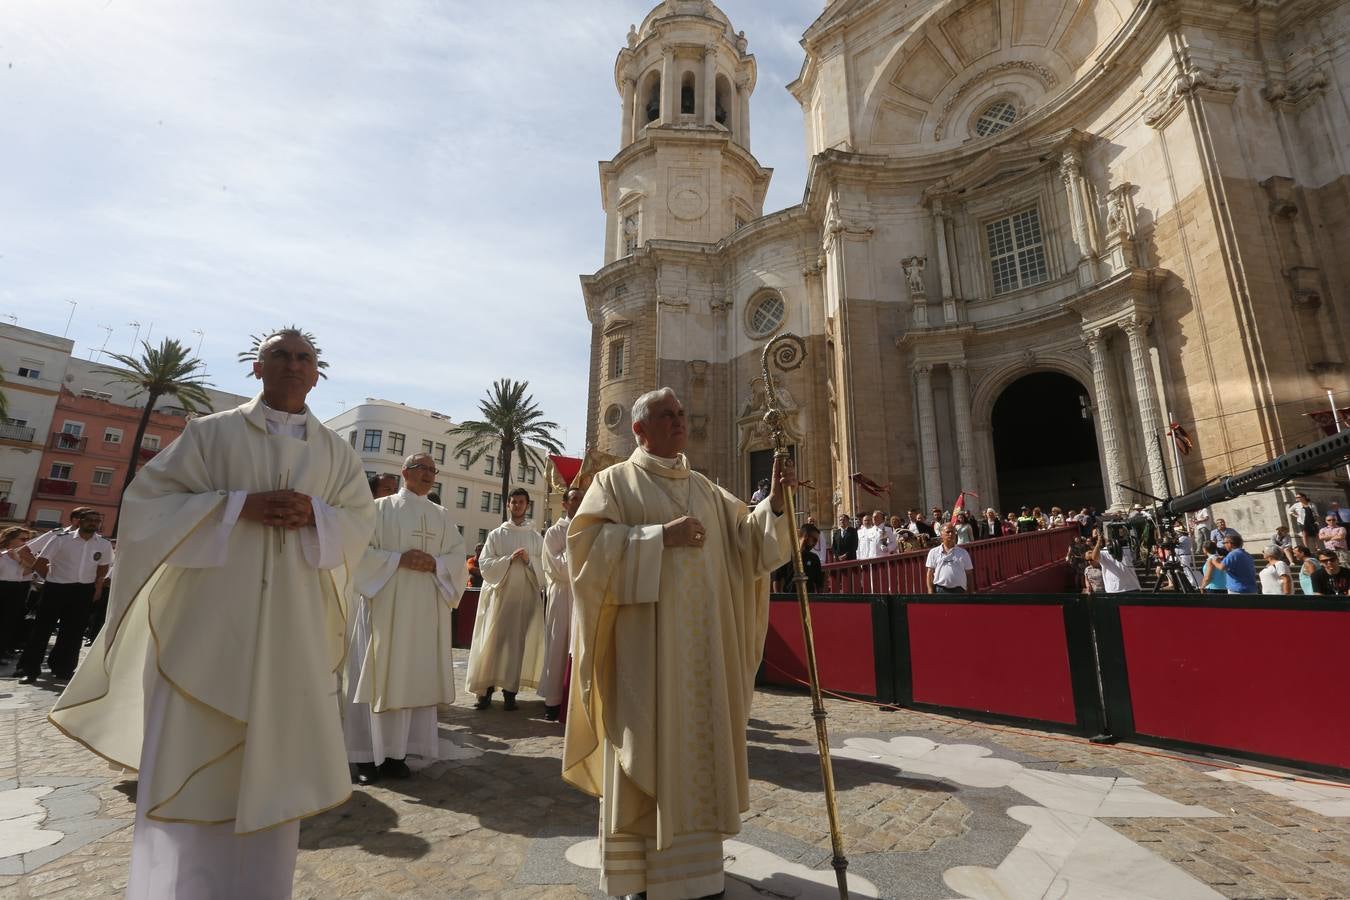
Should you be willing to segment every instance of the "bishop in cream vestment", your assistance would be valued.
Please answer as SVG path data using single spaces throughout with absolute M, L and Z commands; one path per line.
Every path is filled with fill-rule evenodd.
M 260 396 L 242 407 L 188 422 L 182 435 L 140 471 L 124 496 L 117 566 L 106 625 L 49 718 L 60 730 L 116 764 L 140 771 L 129 897 L 289 896 L 299 819 L 344 803 L 350 788 L 339 718 L 335 676 L 345 656 L 345 578 L 368 544 L 374 509 L 358 455 L 307 410 L 291 414 L 268 407 Z M 304 527 L 272 527 L 240 516 L 250 499 L 280 489 L 308 495 L 314 524 Z M 314 350 L 305 339 L 272 337 L 259 352 L 276 351 L 288 386 L 297 360 Z M 318 378 L 310 355 L 308 377 Z
M 629 459 L 597 474 L 568 530 L 568 551 L 574 596 L 574 658 L 562 777 L 601 800 L 600 836 L 604 859 L 602 888 L 612 896 L 646 891 L 649 900 L 701 897 L 723 890 L 721 840 L 740 831 L 740 814 L 750 806 L 745 738 L 753 687 L 767 629 L 769 574 L 790 557 L 793 535 L 788 519 L 774 513 L 768 498 L 749 511 L 742 501 L 690 469 L 682 452 L 664 459 L 639 446 Z M 683 435 L 683 412 L 673 394 L 654 391 L 664 408 L 648 416 L 675 409 L 679 416 L 677 438 Z M 667 546 L 691 522 L 694 529 L 687 545 Z M 642 440 L 639 415 L 647 394 L 634 409 L 634 427 Z
M 360 660 L 357 682 L 347 685 L 352 701 L 345 726 L 349 760 L 356 763 L 380 763 L 387 759 L 401 759 L 409 753 L 429 759 L 438 758 L 437 706 L 454 700 L 454 679 L 451 643 L 451 611 L 459 605 L 465 573 L 464 540 L 448 511 L 405 486 L 397 494 L 376 501 L 376 527 L 357 574 L 357 588 L 364 601 L 364 622 L 350 651 Z M 404 555 L 416 550 L 435 558 L 435 571 L 419 571 L 399 565 Z
M 466 689 L 480 697 L 480 706 L 485 707 L 495 687 L 504 690 L 507 708 L 514 707 L 514 695 L 522 686 L 532 688 L 538 686 L 543 654 L 543 539 L 529 520 L 524 519 L 525 503 L 521 503 L 520 520 L 504 522 L 490 533 L 478 559 L 484 582 L 480 595 L 466 673 Z

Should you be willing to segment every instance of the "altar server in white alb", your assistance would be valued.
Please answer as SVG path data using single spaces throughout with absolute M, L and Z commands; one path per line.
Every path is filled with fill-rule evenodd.
M 538 690 L 545 702 L 545 719 L 557 722 L 564 697 L 564 682 L 569 659 L 569 652 L 572 596 L 566 548 L 567 529 L 585 493 L 581 488 L 572 487 L 563 492 L 563 516 L 544 533 L 544 565 L 547 582 L 548 599 L 545 620 L 545 640 L 544 663 Z
M 373 527 L 374 507 L 358 455 L 309 411 L 304 400 L 318 380 L 318 351 L 302 332 L 288 328 L 261 341 L 253 371 L 263 384 L 261 395 L 241 407 L 188 422 L 180 437 L 139 472 L 124 496 L 117 563 L 106 625 L 49 718 L 62 731 L 118 765 L 139 770 L 128 898 L 285 898 L 290 896 L 301 820 L 341 804 L 351 795 L 334 677 L 344 657 L 346 569 L 361 560 Z
M 683 451 L 687 435 L 684 409 L 669 387 L 640 396 L 631 417 L 639 446 L 628 459 L 597 474 L 569 527 L 568 552 L 574 595 L 574 662 L 564 748 L 563 778 L 600 799 L 601 888 L 610 895 L 644 895 L 649 900 L 682 900 L 720 894 L 724 887 L 722 839 L 741 830 L 740 814 L 750 806 L 746 736 L 754 680 L 767 632 L 769 574 L 791 557 L 794 528 L 783 512 L 785 492 L 796 479 L 775 460 L 769 495 L 749 512 L 744 502 L 691 469 Z
M 380 776 L 407 778 L 411 773 L 405 760 L 409 754 L 433 761 L 439 757 L 437 706 L 454 702 L 454 679 L 451 640 L 451 611 L 459 604 L 465 575 L 463 538 L 449 512 L 427 499 L 439 470 L 429 454 L 415 454 L 404 461 L 401 490 L 376 501 L 376 524 L 371 543 L 358 569 L 356 588 L 363 600 L 353 616 L 353 638 L 349 651 L 347 716 L 344 722 L 349 760 L 357 765 L 357 783 L 370 784 Z
M 489 709 L 495 688 L 503 690 L 505 710 L 517 710 L 516 695 L 521 687 L 535 688 L 539 683 L 543 653 L 543 540 L 528 517 L 529 495 L 525 488 L 515 488 L 508 497 L 509 520 L 490 532 L 478 560 L 484 581 L 479 600 L 466 675 L 466 689 L 478 696 L 477 709 Z

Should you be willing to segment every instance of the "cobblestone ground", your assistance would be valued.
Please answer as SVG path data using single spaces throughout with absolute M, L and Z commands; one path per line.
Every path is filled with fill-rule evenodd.
M 832 744 L 851 757 L 834 762 L 851 877 L 875 886 L 874 896 L 924 898 L 987 897 L 1350 898 L 1350 790 L 1323 788 L 1323 804 L 1305 804 L 1207 774 L 1223 768 L 1217 761 L 1171 759 L 1134 746 L 1100 747 L 1071 738 L 840 701 L 828 702 Z M 296 897 L 598 897 L 598 874 L 584 866 L 580 843 L 594 837 L 596 804 L 560 781 L 561 728 L 542 720 L 542 704 L 524 699 L 520 712 L 474 711 L 464 700 L 442 712 L 442 736 L 452 756 L 402 780 L 358 790 L 347 805 L 304 823 L 296 882 Z M 125 886 L 135 783 L 59 733 L 44 720 L 55 691 L 0 679 L 0 897 L 118 897 Z M 830 897 L 829 852 L 809 702 L 797 693 L 759 691 L 749 732 L 753 803 L 738 840 L 760 850 L 758 875 L 729 883 L 728 897 Z M 1060 849 L 1036 823 L 1042 809 L 1078 829 Z M 1065 880 L 1053 890 L 1025 865 L 1032 853 Z M 1118 789 L 1127 795 L 1073 813 L 1086 791 Z M 793 876 L 794 865 L 825 871 L 824 886 L 811 886 Z M 25 815 L 19 799 L 47 789 L 37 815 Z M 1130 889 L 1130 877 L 1156 886 Z

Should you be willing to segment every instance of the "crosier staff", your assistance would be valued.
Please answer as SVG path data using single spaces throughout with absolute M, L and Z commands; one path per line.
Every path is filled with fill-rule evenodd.
M 793 540 L 794 581 L 799 602 L 804 641 L 805 653 L 832 847 L 832 865 L 835 870 L 841 900 L 848 900 L 847 865 L 839 824 L 825 710 L 818 675 L 807 586 L 799 541 Z M 807 353 L 804 338 L 790 332 L 784 332 L 769 342 L 762 351 L 761 366 L 765 386 L 767 410 L 762 418 L 771 431 L 774 447 L 774 455 L 782 467 L 792 464 L 784 424 L 785 418 L 775 386 L 770 359 L 778 370 L 785 372 L 799 368 Z M 788 490 L 784 493 L 785 513 L 795 526 L 794 492 Z

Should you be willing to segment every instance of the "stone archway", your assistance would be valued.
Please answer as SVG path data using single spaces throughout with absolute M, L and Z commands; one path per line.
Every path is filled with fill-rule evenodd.
M 1039 506 L 1048 513 L 1051 506 L 1106 508 L 1107 491 L 1103 481 L 1097 441 L 1090 412 L 1090 392 L 1079 380 L 1058 371 L 1040 371 L 1021 376 L 1004 388 L 994 402 L 990 417 L 999 508 L 1006 511 L 1024 506 Z

